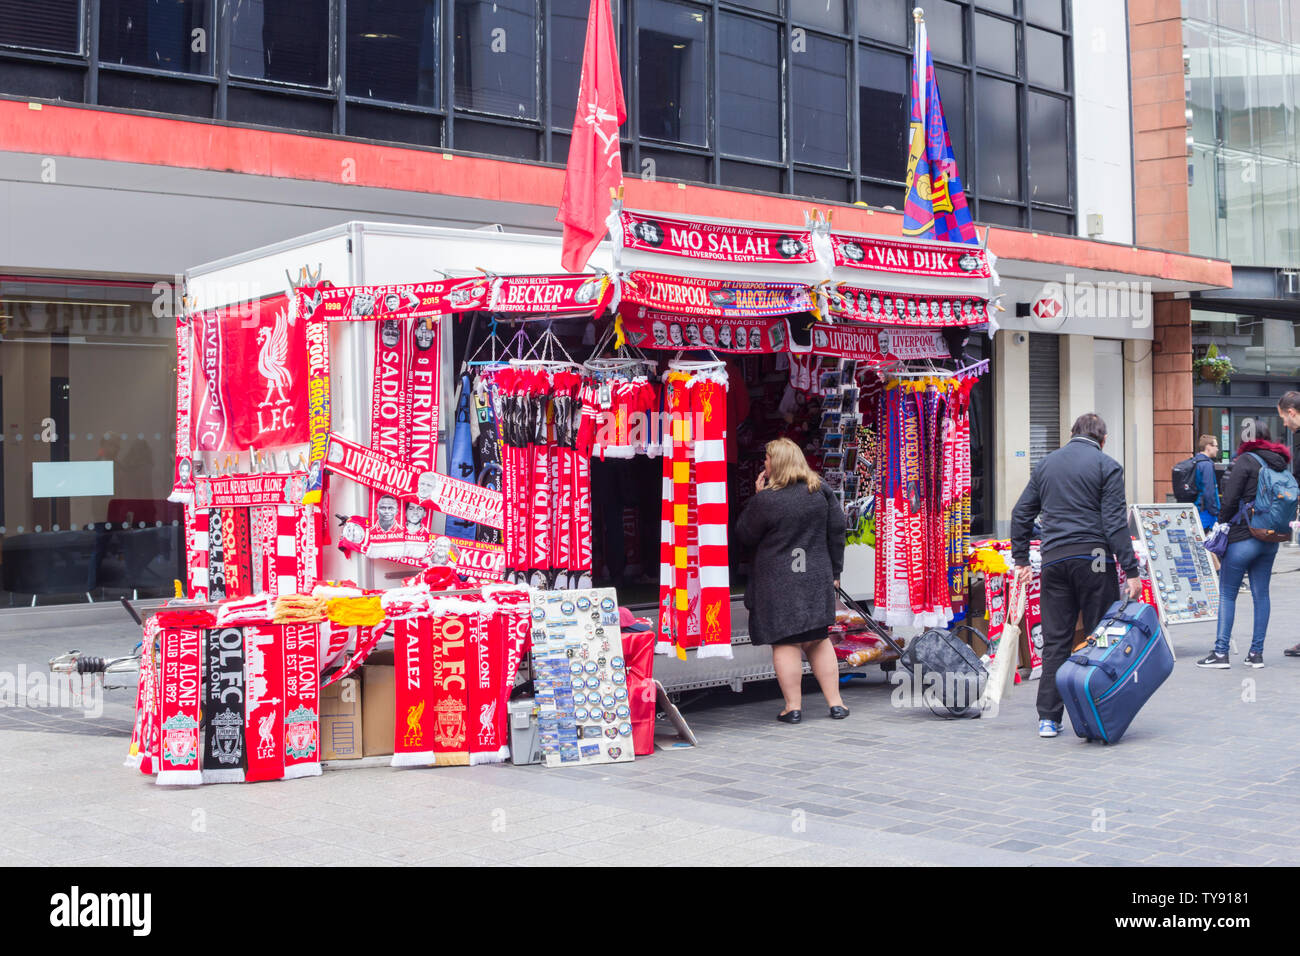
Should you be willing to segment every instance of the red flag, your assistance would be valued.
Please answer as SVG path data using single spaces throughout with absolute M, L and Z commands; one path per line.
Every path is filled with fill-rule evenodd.
M 623 180 L 618 129 L 627 119 L 618 60 L 617 39 L 613 28 L 610 0 L 592 0 L 588 21 L 582 71 L 563 194 L 557 217 L 565 226 L 562 253 L 562 267 L 569 272 L 581 272 L 606 232 L 605 222 L 609 209 L 609 189 L 621 187 Z

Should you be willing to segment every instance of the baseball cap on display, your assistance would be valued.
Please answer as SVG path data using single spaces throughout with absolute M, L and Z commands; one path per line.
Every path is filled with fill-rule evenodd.
M 628 608 L 624 607 L 620 607 L 620 629 L 624 631 L 643 632 L 653 630 L 653 625 L 648 619 L 640 618 L 636 618 Z

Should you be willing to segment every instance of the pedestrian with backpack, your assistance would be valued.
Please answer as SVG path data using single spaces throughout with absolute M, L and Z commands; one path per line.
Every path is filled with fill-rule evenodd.
M 1296 430 L 1300 430 L 1300 392 L 1294 391 L 1288 391 L 1279 399 L 1277 407 L 1278 414 L 1287 429 L 1294 433 Z M 1286 649 L 1282 652 L 1288 657 L 1300 657 L 1300 643 Z M 1293 461 L 1293 473 L 1298 465 Z
M 1239 590 L 1244 576 L 1248 575 L 1254 610 L 1254 624 L 1250 649 L 1243 662 L 1250 667 L 1264 667 L 1262 653 L 1271 611 L 1269 585 L 1279 542 L 1290 538 L 1297 502 L 1297 482 L 1290 470 L 1291 456 L 1289 450 L 1271 440 L 1271 432 L 1258 418 L 1253 424 L 1253 438 L 1242 443 L 1226 474 L 1220 514 L 1230 522 L 1227 548 L 1221 560 L 1219 617 L 1214 651 L 1196 663 L 1201 668 L 1226 669 L 1231 667 L 1228 654 Z
M 1173 467 L 1172 482 L 1175 500 L 1185 503 L 1193 503 L 1197 506 L 1203 529 L 1207 531 L 1217 522 L 1220 511 L 1220 498 L 1214 464 L 1219 454 L 1218 440 L 1210 435 L 1201 435 L 1197 442 L 1197 451 L 1192 457 L 1179 462 Z

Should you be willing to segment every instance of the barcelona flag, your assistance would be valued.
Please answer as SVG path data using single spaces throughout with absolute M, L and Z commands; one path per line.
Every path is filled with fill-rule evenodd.
M 978 239 L 964 192 L 941 103 L 924 21 L 918 19 L 916 26 L 916 47 L 914 52 L 911 100 L 911 123 L 903 233 L 907 236 L 953 242 L 977 243 Z

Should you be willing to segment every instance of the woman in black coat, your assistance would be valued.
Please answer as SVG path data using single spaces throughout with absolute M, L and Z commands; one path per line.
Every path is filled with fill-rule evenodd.
M 835 589 L 842 571 L 845 542 L 845 522 L 838 502 L 810 467 L 798 445 L 785 437 L 768 443 L 765 470 L 756 481 L 756 495 L 747 503 L 736 524 L 735 540 L 755 552 L 744 604 L 749 611 L 749 634 L 753 644 L 772 646 L 774 668 L 786 704 L 778 719 L 789 724 L 801 721 L 802 656 L 806 656 L 836 720 L 849 716 L 840 696 L 838 664 L 827 632 L 836 615 Z
M 1271 433 L 1263 422 L 1255 420 L 1253 440 L 1242 443 L 1226 474 L 1219 516 L 1221 521 L 1232 522 L 1228 535 L 1228 547 L 1221 560 L 1219 616 L 1214 651 L 1196 663 L 1202 668 L 1225 669 L 1231 667 L 1228 655 L 1238 593 L 1244 576 L 1248 575 L 1254 613 L 1254 621 L 1250 649 L 1244 659 L 1245 666 L 1263 668 L 1262 652 L 1271 610 L 1269 589 L 1273 565 L 1278 551 L 1278 544 L 1260 541 L 1252 533 L 1245 518 L 1234 520 L 1242 503 L 1250 505 L 1255 501 L 1261 469 L 1265 467 L 1278 471 L 1290 469 L 1291 454 L 1286 447 L 1271 441 Z

